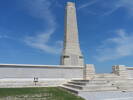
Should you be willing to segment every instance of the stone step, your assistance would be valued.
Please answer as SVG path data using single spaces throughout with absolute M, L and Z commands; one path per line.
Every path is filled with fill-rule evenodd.
M 92 80 L 73 80 L 70 82 L 78 82 L 82 83 L 80 82 L 89 83 L 101 83 L 105 82 L 105 83 L 109 81 L 110 80 L 102 79 L 94 79 Z
M 121 91 L 133 91 L 133 86 L 121 86 L 117 87 L 118 90 Z
M 91 80 L 71 80 L 74 82 L 89 82 Z
M 70 81 L 72 82 L 67 82 L 71 84 L 82 85 L 86 85 L 88 83 L 84 82 L 76 82 Z
M 70 84 L 64 84 L 65 86 L 78 89 L 81 90 L 90 90 L 88 91 L 92 90 L 96 90 L 94 89 L 98 90 L 102 90 L 101 91 L 106 89 L 107 90 L 111 90 L 114 89 L 112 90 L 116 89 L 114 90 L 118 89 L 110 84 L 102 85 L 95 85 L 93 84 L 84 86 L 80 85 Z
M 96 84 L 100 83 L 98 84 L 102 83 L 100 84 L 105 83 L 109 83 L 109 81 L 105 80 L 91 80 L 87 83 L 89 84 L 93 84 L 98 83 Z
M 113 85 L 122 86 L 133 86 L 133 83 L 127 83 L 129 82 L 125 83 L 116 83 Z
M 92 80 L 107 80 L 111 81 L 114 80 L 112 81 L 117 80 L 123 80 L 119 78 L 95 78 Z
M 79 89 L 74 88 L 66 86 L 60 86 L 60 87 L 65 89 L 73 93 L 77 94 L 82 91 L 84 92 L 88 91 L 86 92 L 94 92 L 107 91 L 117 91 L 117 88 L 115 87 L 111 88 L 113 87 L 110 88 L 109 87 L 107 88 L 97 88 L 93 89 L 95 88 L 91 88 L 87 89 L 89 88 L 81 90 Z
M 119 77 L 116 81 L 116 79 L 111 79 L 111 77 L 109 81 L 109 78 L 96 78 L 92 80 L 73 80 L 70 82 L 67 83 L 69 84 L 64 84 L 64 86 L 72 91 L 74 91 L 74 89 L 78 91 L 86 91 L 90 92 L 103 91 L 133 91 L 133 80 L 129 80 L 128 82 L 128 79 L 119 79 Z
M 71 92 L 75 94 L 79 94 L 77 93 L 81 90 L 73 88 L 72 87 L 64 86 L 65 85 L 59 87 L 62 88 Z
M 86 86 L 88 87 L 84 87 L 83 90 L 86 91 L 117 91 L 117 88 L 112 86 Z
M 100 84 L 98 85 L 105 84 L 112 83 L 112 81 L 106 80 L 93 80 L 87 81 L 89 80 L 85 81 L 80 81 L 82 80 L 78 81 L 73 81 L 73 80 L 70 82 L 69 83 L 80 85 L 84 85 L 93 84 Z
M 98 87 L 105 86 L 115 86 L 112 84 L 109 83 L 105 84 L 89 84 L 85 85 L 86 87 L 89 86 L 89 87 L 94 86 L 100 86 Z
M 112 78 L 110 79 L 114 78 L 117 79 L 115 78 L 119 79 L 117 78 L 122 79 L 121 77 L 94 77 L 97 78 L 103 78 L 107 79 L 108 78 Z
M 83 86 L 74 84 L 62 84 L 65 86 L 73 88 L 80 89 L 80 90 L 83 89 Z
M 121 83 L 121 82 L 125 83 L 129 82 L 127 83 L 133 83 L 133 80 L 117 80 L 114 82 L 118 82 Z
M 120 77 L 114 74 L 96 74 L 95 77 Z
M 99 80 L 101 81 L 97 80 L 92 80 L 89 82 L 73 82 L 75 81 L 67 82 L 71 84 L 82 85 L 93 85 L 91 84 L 98 85 L 109 84 L 111 82 L 105 81 L 103 81 Z

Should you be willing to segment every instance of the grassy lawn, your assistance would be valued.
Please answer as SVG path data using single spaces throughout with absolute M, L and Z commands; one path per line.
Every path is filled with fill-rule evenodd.
M 8 98 L 6 97 L 12 98 L 8 100 L 13 100 L 13 98 L 17 99 L 18 100 L 22 100 L 20 99 L 25 100 L 85 100 L 68 92 L 62 89 L 55 87 L 46 87 L 42 88 L 42 87 L 40 88 L 0 88 L 0 98 L 1 98 L 0 100 L 3 98 Z

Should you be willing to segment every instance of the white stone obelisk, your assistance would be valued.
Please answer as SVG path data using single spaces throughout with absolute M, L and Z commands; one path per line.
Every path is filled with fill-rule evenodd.
M 78 30 L 77 23 L 76 12 L 75 3 L 69 2 L 68 1 L 66 8 L 65 23 L 65 31 L 64 42 L 64 46 L 61 58 L 61 65 L 66 65 L 79 66 L 83 66 L 84 64 L 84 59 L 80 49 L 80 46 L 78 36 Z

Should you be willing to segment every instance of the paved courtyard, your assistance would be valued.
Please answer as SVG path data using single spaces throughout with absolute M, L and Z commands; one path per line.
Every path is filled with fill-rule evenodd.
M 122 92 L 114 91 L 116 92 L 112 91 L 114 92 L 83 92 L 79 93 L 79 97 L 80 96 L 86 99 L 87 100 L 133 100 L 133 92 Z

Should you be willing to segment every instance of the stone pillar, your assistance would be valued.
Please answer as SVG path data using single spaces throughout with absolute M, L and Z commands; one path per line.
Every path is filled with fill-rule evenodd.
M 83 68 L 84 64 L 84 58 L 80 49 L 80 45 L 78 35 L 78 30 L 76 11 L 75 4 L 72 2 L 68 2 L 66 8 L 65 23 L 65 30 L 64 41 L 63 50 L 61 58 L 61 65 L 65 65 L 70 66 L 68 65 L 72 66 L 70 65 L 75 66 L 82 66 Z
M 94 78 L 95 76 L 95 68 L 93 64 L 86 64 L 84 68 L 84 75 L 83 75 L 85 80 L 90 80 Z
M 113 71 L 113 73 L 117 75 L 122 77 L 123 78 L 128 78 L 128 73 L 125 65 L 116 65 L 112 67 Z

